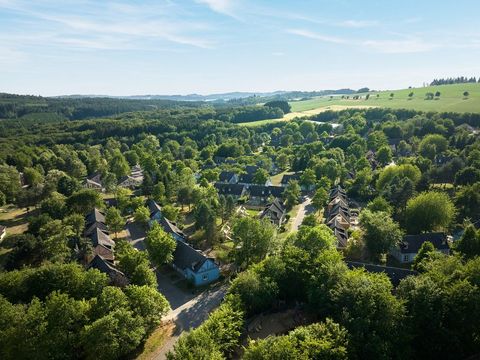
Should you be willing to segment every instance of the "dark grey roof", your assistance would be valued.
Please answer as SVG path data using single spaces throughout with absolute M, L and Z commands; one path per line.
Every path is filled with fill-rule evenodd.
M 344 189 L 339 185 L 338 184 L 335 188 L 331 189 L 329 197 L 332 199 L 338 196 L 340 196 L 344 198 L 346 198 L 346 193 Z
M 220 183 L 218 182 L 214 184 L 215 189 L 216 188 L 219 195 L 223 195 L 228 196 L 226 195 L 242 196 L 245 190 L 245 186 L 241 184 L 236 184 Z
M 0 225 L 0 234 L 1 234 L 6 231 L 7 227 L 2 225 Z
M 87 226 L 85 231 L 84 234 L 87 237 L 91 235 L 91 234 L 99 229 L 103 232 L 107 234 L 109 233 L 107 226 L 103 223 L 99 222 L 95 222 Z
M 246 173 L 249 174 L 254 175 L 259 168 L 258 166 L 254 165 L 247 165 L 245 168 Z
M 197 272 L 208 258 L 200 252 L 196 250 L 192 247 L 186 243 L 181 241 L 177 241 L 175 250 L 173 254 L 173 262 L 176 267 L 183 270 L 189 267 L 192 271 Z
M 280 200 L 276 198 L 273 202 L 267 205 L 263 211 L 260 216 L 262 218 L 266 216 L 268 216 L 272 219 L 277 220 L 283 219 L 281 218 L 285 216 L 286 210 Z
M 97 227 L 95 227 L 91 233 L 87 235 L 87 236 L 91 241 L 94 247 L 95 246 L 101 245 L 109 248 L 113 248 L 115 246 L 115 242 L 110 238 L 110 236 L 102 231 Z
M 400 249 L 401 253 L 417 253 L 422 245 L 426 241 L 430 241 L 437 250 L 447 250 L 450 248 L 447 239 L 447 234 L 440 232 L 434 233 L 427 233 L 415 235 L 405 235 L 401 244 L 400 245 Z
M 254 175 L 256 174 L 241 174 L 239 177 L 239 183 L 249 184 L 253 184 L 254 182 Z
M 93 268 L 98 269 L 98 270 L 111 276 L 115 275 L 119 275 L 124 276 L 124 274 L 119 270 L 109 261 L 104 258 L 100 255 L 97 254 L 88 265 L 88 269 Z
M 249 190 L 250 196 L 259 197 L 265 197 L 272 196 L 276 197 L 281 198 L 285 189 L 284 187 L 278 186 L 271 186 L 257 185 L 253 185 L 249 187 Z
M 148 199 L 146 204 L 150 212 L 150 216 L 157 212 L 161 212 L 161 207 L 152 199 Z
M 105 217 L 103 213 L 97 208 L 94 208 L 94 210 L 88 214 L 86 215 L 85 222 L 87 227 L 96 222 L 103 223 L 105 223 Z
M 419 273 L 412 270 L 400 268 L 384 266 L 372 264 L 363 263 L 359 262 L 346 261 L 348 268 L 357 268 L 361 267 L 365 268 L 369 272 L 379 273 L 384 272 L 390 279 L 393 285 L 396 286 L 399 284 L 402 279 L 408 276 L 416 275 Z
M 219 175 L 219 181 L 222 182 L 229 182 L 231 179 L 235 174 L 235 172 L 231 171 L 222 171 Z
M 294 174 L 284 174 L 281 180 L 281 184 L 286 185 L 292 180 L 297 180 L 297 182 L 300 178 L 300 174 L 296 173 Z

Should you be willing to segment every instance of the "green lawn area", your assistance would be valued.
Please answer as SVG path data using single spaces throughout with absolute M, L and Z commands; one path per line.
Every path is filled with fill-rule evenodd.
M 456 84 L 417 88 L 375 92 L 371 92 L 368 101 L 365 98 L 366 93 L 358 94 L 364 98 L 357 100 L 353 100 L 351 94 L 349 99 L 342 100 L 340 96 L 336 96 L 332 99 L 328 96 L 303 101 L 291 102 L 292 112 L 296 112 L 317 109 L 322 107 L 340 105 L 338 106 L 368 105 L 378 107 L 392 108 L 396 109 L 403 108 L 425 111 L 452 112 L 480 112 L 480 83 L 468 83 L 466 84 Z M 436 93 L 438 90 L 441 94 L 438 100 L 425 100 L 425 94 L 428 92 Z M 469 97 L 465 99 L 463 95 L 464 90 L 470 93 Z M 414 94 L 410 101 L 408 96 L 411 91 Z M 392 92 L 394 95 L 393 99 L 389 99 Z

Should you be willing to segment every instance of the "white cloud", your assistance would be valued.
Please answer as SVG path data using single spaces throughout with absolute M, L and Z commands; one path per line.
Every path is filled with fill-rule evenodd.
M 379 25 L 379 21 L 361 20 L 347 20 L 336 23 L 339 26 L 353 28 L 364 28 L 377 26 Z
M 237 18 L 238 15 L 235 12 L 236 5 L 234 1 L 232 0 L 194 0 L 198 3 L 207 5 L 212 11 L 222 14 Z
M 410 53 L 427 52 L 439 47 L 437 43 L 427 42 L 418 38 L 411 38 L 413 39 L 397 40 L 367 40 L 362 42 L 361 45 L 365 47 L 369 48 L 377 52 L 391 54 L 406 53 Z
M 316 33 L 308 30 L 302 29 L 288 29 L 287 31 L 288 33 L 311 39 L 327 42 L 340 44 L 347 43 L 345 39 L 337 37 L 330 36 Z

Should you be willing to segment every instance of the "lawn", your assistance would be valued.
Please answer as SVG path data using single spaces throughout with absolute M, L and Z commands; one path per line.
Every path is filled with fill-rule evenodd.
M 23 233 L 27 230 L 29 218 L 36 215 L 37 211 L 31 209 L 28 213 L 26 208 L 19 208 L 12 206 L 5 206 L 0 211 L 0 225 L 3 225 L 7 227 L 7 235 L 19 234 Z
M 336 105 L 344 106 L 367 105 L 377 107 L 383 107 L 396 109 L 401 108 L 413 109 L 423 111 L 454 112 L 480 112 L 480 83 L 469 83 L 465 84 L 457 84 L 405 89 L 388 91 L 370 92 L 370 98 L 365 100 L 366 93 L 357 94 L 363 98 L 356 100 L 351 99 L 353 95 L 349 95 L 350 99 L 343 99 L 339 96 L 334 96 L 332 99 L 328 96 L 302 101 L 291 102 L 292 112 L 306 111 Z M 425 94 L 428 92 L 436 93 L 438 90 L 441 96 L 436 100 L 425 100 Z M 463 92 L 467 90 L 470 94 L 468 98 L 464 98 Z M 413 91 L 413 95 L 411 98 L 407 95 Z M 389 97 L 392 92 L 394 95 L 392 99 Z
M 270 123 L 288 121 L 298 117 L 311 116 L 326 111 L 338 111 L 357 108 L 368 108 L 377 107 L 398 109 L 402 108 L 423 111 L 452 112 L 467 112 L 480 113 L 480 83 L 468 83 L 466 84 L 456 84 L 406 89 L 371 92 L 368 100 L 365 98 L 368 93 L 352 94 L 348 95 L 350 99 L 343 99 L 337 95 L 332 98 L 325 96 L 299 101 L 291 101 L 292 112 L 286 115 L 281 119 L 270 119 L 238 124 L 244 126 L 251 127 L 264 125 Z M 436 93 L 438 91 L 441 93 L 439 98 L 432 100 L 425 100 L 425 94 L 428 92 Z M 467 90 L 470 94 L 468 98 L 464 98 L 463 94 Z M 355 100 L 351 99 L 354 95 L 358 95 L 362 98 Z M 394 94 L 393 98 L 390 98 L 390 93 Z M 413 92 L 411 99 L 408 95 Z

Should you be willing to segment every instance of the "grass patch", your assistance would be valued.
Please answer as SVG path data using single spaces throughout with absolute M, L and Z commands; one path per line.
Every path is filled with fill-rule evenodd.
M 7 227 L 7 234 L 11 235 L 24 233 L 27 230 L 30 217 L 38 215 L 38 210 L 33 210 L 29 211 L 25 208 L 18 208 L 11 206 L 4 207 L 0 212 L 0 225 L 3 225 Z

